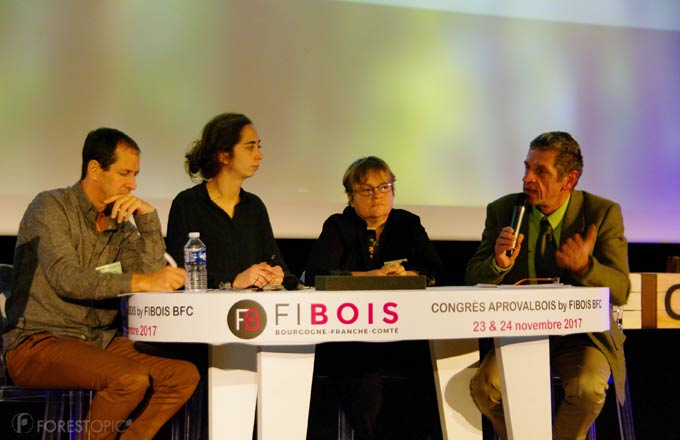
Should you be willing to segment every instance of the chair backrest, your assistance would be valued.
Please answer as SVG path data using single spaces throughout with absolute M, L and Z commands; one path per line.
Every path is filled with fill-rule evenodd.
M 0 329 L 3 327 L 6 319 L 5 306 L 6 299 L 9 297 L 11 284 L 12 280 L 13 270 L 13 266 L 6 264 L 0 264 Z
M 3 328 L 6 320 L 5 305 L 6 300 L 9 295 L 13 271 L 13 265 L 0 264 L 0 329 Z M 0 386 L 5 386 L 8 382 L 4 362 L 4 354 L 2 350 L 2 338 L 0 334 Z

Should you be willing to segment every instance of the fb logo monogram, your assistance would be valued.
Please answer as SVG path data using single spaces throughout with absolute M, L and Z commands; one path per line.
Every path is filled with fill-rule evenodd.
M 230 309 L 227 316 L 228 326 L 231 332 L 240 339 L 252 339 L 260 335 L 265 329 L 267 322 L 267 317 L 264 308 L 258 303 L 252 300 L 242 300 L 233 304 Z
M 240 324 L 242 320 L 244 326 L 245 331 L 255 331 L 259 330 L 260 323 L 258 310 L 253 309 L 237 309 L 236 313 L 239 317 L 237 320 L 237 330 L 239 330 Z

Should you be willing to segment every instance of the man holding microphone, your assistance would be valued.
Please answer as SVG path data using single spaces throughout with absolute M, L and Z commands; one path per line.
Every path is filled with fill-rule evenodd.
M 587 192 L 574 189 L 583 171 L 583 160 L 579 145 L 570 134 L 563 132 L 548 132 L 540 135 L 531 142 L 526 160 L 523 181 L 523 195 L 509 194 L 489 204 L 481 244 L 467 265 L 466 284 L 513 284 L 525 278 L 559 278 L 563 283 L 578 286 L 603 286 L 610 288 L 610 302 L 615 305 L 626 304 L 630 289 L 627 249 L 621 209 L 618 204 Z M 602 410 L 610 374 L 614 379 L 617 397 L 621 402 L 625 400 L 625 363 L 623 349 L 624 335 L 614 322 L 608 332 L 570 335 L 550 338 L 551 369 L 561 378 L 565 396 L 555 415 L 553 439 L 585 439 L 589 428 Z M 507 436 L 501 397 L 501 387 L 495 353 L 493 349 L 485 357 L 470 384 L 471 394 L 481 412 L 490 419 L 497 433 L 505 440 Z M 524 223 L 516 231 L 509 225 L 518 196 L 525 197 L 528 205 Z

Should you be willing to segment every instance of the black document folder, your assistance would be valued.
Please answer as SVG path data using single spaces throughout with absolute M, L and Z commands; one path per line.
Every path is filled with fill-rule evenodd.
M 331 275 L 327 276 L 315 276 L 315 290 L 321 291 L 360 290 L 401 290 L 406 289 L 410 290 L 417 289 L 425 289 L 427 281 L 425 275 L 409 276 L 362 276 L 340 275 Z

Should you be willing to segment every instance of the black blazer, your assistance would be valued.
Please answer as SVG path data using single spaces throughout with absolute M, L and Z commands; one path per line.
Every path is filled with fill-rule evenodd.
M 333 214 L 324 223 L 322 231 L 311 251 L 305 273 L 305 284 L 314 285 L 314 276 L 319 275 L 346 274 L 352 271 L 364 271 L 378 269 L 387 261 L 405 258 L 409 260 L 402 265 L 408 270 L 413 270 L 428 277 L 428 285 L 434 284 L 442 265 L 441 261 L 417 215 L 403 209 L 392 209 L 379 240 L 379 245 L 373 260 L 369 256 L 367 225 L 355 212 L 353 208 L 348 206 L 344 210 L 342 214 Z

